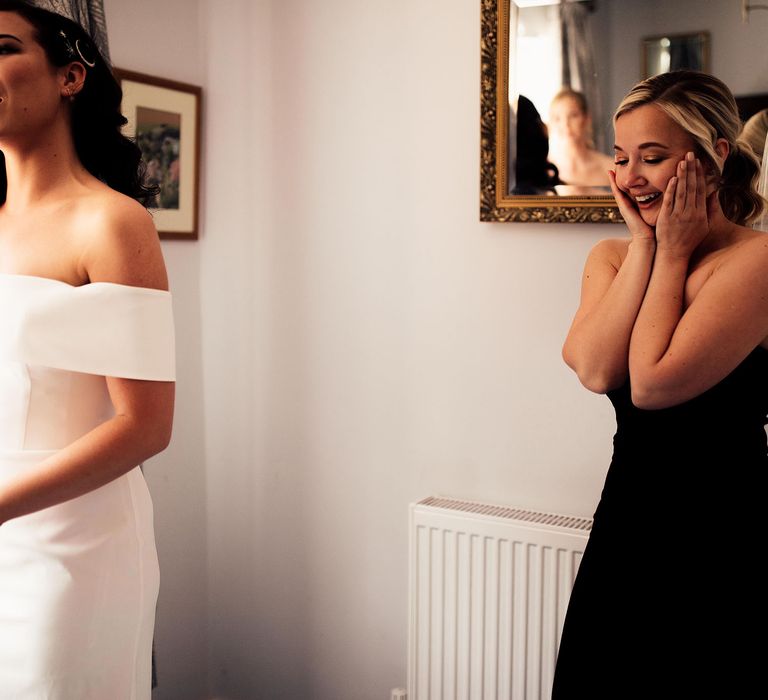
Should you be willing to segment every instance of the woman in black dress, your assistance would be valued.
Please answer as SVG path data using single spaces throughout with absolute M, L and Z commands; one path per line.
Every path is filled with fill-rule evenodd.
M 763 516 L 768 458 L 764 426 L 768 409 L 768 236 L 747 226 L 765 206 L 755 189 L 759 167 L 751 149 L 737 138 L 741 127 L 733 96 L 723 82 L 703 73 L 680 71 L 655 76 L 634 87 L 615 112 L 615 170 L 610 173 L 613 192 L 630 233 L 630 238 L 598 242 L 586 261 L 580 305 L 562 352 L 586 388 L 609 396 L 617 415 L 614 454 L 570 602 L 559 653 L 553 692 L 554 699 L 633 698 L 748 698 L 762 696 L 761 644 L 753 639 L 765 629 L 765 591 L 757 577 L 767 531 Z

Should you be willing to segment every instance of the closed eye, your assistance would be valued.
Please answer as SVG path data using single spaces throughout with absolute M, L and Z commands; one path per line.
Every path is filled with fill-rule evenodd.
M 643 159 L 643 163 L 652 165 L 662 163 L 667 158 L 659 157 L 647 157 Z M 615 158 L 614 163 L 615 165 L 622 166 L 626 165 L 628 162 L 628 158 Z

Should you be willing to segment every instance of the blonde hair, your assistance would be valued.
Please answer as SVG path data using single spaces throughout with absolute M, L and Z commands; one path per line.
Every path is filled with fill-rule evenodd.
M 764 109 L 751 116 L 744 125 L 741 134 L 741 138 L 749 144 L 758 159 L 762 160 L 764 156 L 764 151 L 768 129 L 768 109 Z
M 552 99 L 550 103 L 550 109 L 558 102 L 565 99 L 570 99 L 575 102 L 579 110 L 588 120 L 588 128 L 585 137 L 586 145 L 590 148 L 595 148 L 594 135 L 594 126 L 591 120 L 591 115 L 586 97 L 583 93 L 566 87 L 561 89 Z
M 756 190 L 760 165 L 751 147 L 740 138 L 741 124 L 735 99 L 727 86 L 717 78 L 697 71 L 681 70 L 661 74 L 645 80 L 634 86 L 620 104 L 613 118 L 614 124 L 623 115 L 643 105 L 654 104 L 691 137 L 695 144 L 695 152 L 704 165 L 719 175 L 718 195 L 723 212 L 728 219 L 738 224 L 747 224 L 759 217 L 767 203 Z M 729 146 L 729 153 L 721 169 L 715 147 L 718 139 L 725 139 Z
M 553 105 L 557 102 L 563 99 L 569 98 L 575 101 L 580 111 L 585 115 L 589 115 L 590 111 L 588 105 L 587 100 L 584 94 L 570 88 L 562 88 L 552 99 L 550 105 Z

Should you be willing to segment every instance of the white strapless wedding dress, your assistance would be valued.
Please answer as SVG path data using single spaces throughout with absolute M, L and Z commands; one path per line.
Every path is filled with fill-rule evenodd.
M 82 497 L 0 525 L 0 700 L 147 700 L 151 693 L 151 646 L 159 578 L 152 520 L 152 503 L 140 468 Z M 171 297 L 169 292 L 110 283 L 91 283 L 78 288 L 54 279 L 0 273 L 0 483 L 33 467 L 113 415 L 104 376 L 166 381 L 174 380 L 174 342 Z

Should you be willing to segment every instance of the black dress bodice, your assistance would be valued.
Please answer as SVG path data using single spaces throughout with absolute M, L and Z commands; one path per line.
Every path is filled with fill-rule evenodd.
M 735 370 L 719 383 L 699 396 L 676 406 L 657 410 L 643 410 L 632 405 L 630 383 L 608 393 L 616 413 L 617 431 L 614 442 L 615 455 L 622 458 L 634 455 L 658 455 L 657 448 L 663 443 L 677 455 L 709 455 L 714 451 L 734 455 L 735 451 L 750 460 L 767 457 L 765 427 L 768 411 L 768 350 L 758 346 Z
M 740 497 L 749 500 L 751 491 L 762 484 L 768 471 L 768 445 L 765 428 L 768 411 L 768 351 L 759 346 L 725 379 L 698 397 L 673 407 L 656 410 L 641 410 L 632 404 L 630 383 L 608 394 L 616 412 L 617 430 L 614 439 L 614 454 L 596 517 L 605 509 L 621 509 L 636 516 L 660 507 L 702 519 L 710 509 L 719 507 L 725 497 L 732 499 L 728 507 L 737 509 Z

